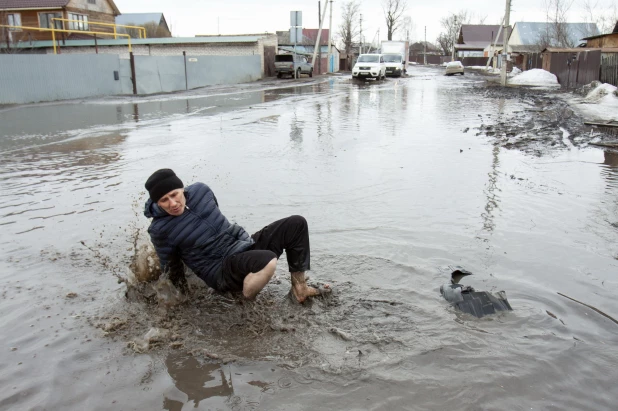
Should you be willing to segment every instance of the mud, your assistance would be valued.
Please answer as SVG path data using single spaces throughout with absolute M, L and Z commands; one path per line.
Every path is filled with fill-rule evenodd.
M 559 150 L 585 147 L 591 143 L 601 143 L 615 140 L 612 131 L 606 128 L 599 129 L 584 125 L 585 119 L 580 117 L 567 102 L 571 94 L 565 92 L 547 91 L 542 89 L 526 87 L 517 87 L 503 88 L 488 82 L 487 87 L 478 87 L 473 89 L 479 94 L 495 101 L 507 99 L 522 103 L 523 109 L 496 115 L 479 115 L 480 125 L 475 128 L 477 136 L 484 136 L 491 137 L 496 145 L 509 149 L 517 149 L 529 154 L 540 156 Z M 581 94 L 585 94 L 592 86 L 577 91 Z
M 246 90 L 221 90 L 213 95 L 176 95 L 22 107 L 0 112 L 0 187 L 6 200 L 0 206 L 0 339 L 1 343 L 0 409 L 401 409 L 413 407 L 427 409 L 614 409 L 617 352 L 616 313 L 618 229 L 618 156 L 609 149 L 589 146 L 560 98 L 543 91 L 494 89 L 479 76 L 444 77 L 441 69 L 414 68 L 406 79 L 356 84 L 345 76 L 298 85 L 289 83 Z M 188 296 L 182 297 L 158 271 L 145 234 L 148 222 L 140 213 L 146 196 L 142 185 L 153 169 L 172 166 L 187 184 L 202 180 L 214 190 L 224 215 L 252 232 L 283 216 L 302 213 L 309 221 L 312 251 L 311 282 L 332 285 L 333 293 L 300 306 L 289 299 L 290 280 L 284 257 L 279 263 L 275 278 L 254 302 L 215 293 L 190 274 Z M 438 287 L 448 281 L 452 264 L 476 273 L 466 284 L 488 291 L 506 290 L 513 311 L 476 319 L 456 311 L 440 295 Z

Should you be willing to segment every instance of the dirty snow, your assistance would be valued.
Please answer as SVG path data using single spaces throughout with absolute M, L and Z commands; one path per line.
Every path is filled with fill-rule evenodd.
M 618 121 L 618 87 L 605 83 L 599 83 L 599 85 L 590 91 L 582 101 L 576 101 L 576 107 L 581 110 L 584 114 L 597 120 L 614 121 Z
M 531 69 L 533 70 L 526 71 L 516 76 L 508 82 L 512 85 L 518 85 L 541 86 L 555 86 L 559 85 L 557 78 L 554 74 L 541 69 Z

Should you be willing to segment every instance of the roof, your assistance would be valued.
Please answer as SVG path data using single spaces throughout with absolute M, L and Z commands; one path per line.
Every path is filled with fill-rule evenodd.
M 297 44 L 311 44 L 315 45 L 317 38 L 317 33 L 319 29 L 302 29 L 303 40 Z M 294 43 L 290 41 L 289 30 L 287 31 L 276 31 L 276 36 L 277 34 L 279 44 L 289 45 L 293 45 Z M 323 28 L 321 35 L 321 44 L 328 44 L 328 34 L 329 30 Z M 334 41 L 331 42 L 334 44 Z
M 71 0 L 0 0 L 0 9 L 32 9 L 55 8 L 59 8 L 66 7 Z M 120 12 L 113 0 L 107 0 L 117 16 Z
M 296 45 L 296 54 L 311 54 L 312 56 L 315 46 L 305 45 Z M 279 45 L 277 49 L 292 53 L 294 52 L 294 47 L 286 45 Z M 322 54 L 328 52 L 328 45 L 321 45 L 320 50 Z M 339 53 L 339 49 L 333 45 L 331 45 L 333 49 L 336 49 Z
M 64 7 L 68 4 L 70 0 L 0 0 L 0 9 L 17 9 L 40 8 L 55 8 Z
M 494 42 L 500 29 L 500 25 L 462 25 L 460 30 L 459 45 L 467 45 L 467 49 L 473 48 L 476 49 L 478 48 L 483 49 L 488 45 Z M 497 44 L 502 44 L 502 39 L 498 39 Z M 455 44 L 455 48 L 464 49 L 466 48 L 458 47 Z
M 318 37 L 318 33 L 319 29 L 302 29 L 302 34 L 304 38 L 311 40 L 315 43 Z M 323 28 L 321 34 L 320 43 L 323 44 L 328 44 L 329 30 Z
M 256 36 L 219 36 L 217 37 L 181 37 L 159 38 L 135 39 L 131 39 L 131 45 L 159 45 L 182 44 L 206 44 L 235 43 L 255 43 L 262 37 Z M 53 47 L 53 42 L 49 40 L 47 41 L 22 41 L 18 43 L 12 43 L 10 47 L 19 48 L 49 48 Z M 67 40 L 63 42 L 62 47 L 94 47 L 94 41 L 92 40 Z M 97 39 L 98 46 L 127 46 L 127 38 L 124 39 Z M 0 48 L 5 47 L 5 44 L 0 43 Z
M 549 47 L 545 49 L 544 48 L 543 52 L 566 53 L 574 53 L 594 51 L 600 51 L 603 53 L 618 53 L 618 47 L 608 48 L 584 48 L 580 47 L 576 48 L 563 48 Z
M 536 53 L 541 52 L 540 46 L 536 45 L 510 45 L 509 43 L 509 48 L 511 52 L 518 53 Z
M 125 13 L 127 14 L 122 14 L 116 17 L 116 24 L 127 25 L 131 24 L 136 25 L 142 25 L 153 22 L 159 25 L 163 17 L 163 13 Z
M 548 29 L 548 22 L 516 22 L 513 30 L 517 29 L 522 43 L 524 45 L 533 45 L 539 43 L 540 38 Z M 591 34 L 595 35 L 600 34 L 597 25 L 593 23 L 564 23 L 567 27 L 570 43 L 576 45 L 585 37 Z
M 611 37 L 618 36 L 618 32 L 613 32 L 615 33 L 602 34 L 594 36 L 587 37 L 582 40 L 589 40 L 599 38 L 607 37 Z

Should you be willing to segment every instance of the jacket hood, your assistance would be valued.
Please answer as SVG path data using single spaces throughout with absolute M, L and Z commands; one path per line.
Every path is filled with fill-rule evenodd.
M 144 213 L 144 214 L 146 218 L 152 218 L 163 217 L 168 215 L 170 215 L 166 212 L 160 207 L 150 199 L 148 199 L 145 204 Z

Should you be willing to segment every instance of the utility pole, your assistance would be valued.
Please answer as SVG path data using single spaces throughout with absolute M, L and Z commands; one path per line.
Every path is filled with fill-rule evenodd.
M 363 54 L 363 16 L 361 13 L 361 22 L 360 43 L 360 48 L 358 52 L 358 54 Z
M 427 60 L 426 56 L 427 48 L 426 31 L 426 25 L 425 27 L 425 32 L 424 49 L 424 65 L 427 65 Z
M 455 33 L 453 41 L 452 50 L 452 60 L 450 61 L 455 61 L 455 44 L 456 44 L 459 32 L 459 30 L 457 30 L 457 16 L 454 16 L 454 21 Z
M 322 74 L 321 60 L 322 60 L 321 46 L 321 42 L 320 41 L 319 48 L 320 46 L 318 61 L 318 74 Z M 318 9 L 319 13 L 318 14 L 319 22 L 319 26 L 323 25 L 322 24 L 321 9 L 321 1 L 318 1 Z
M 331 71 L 335 68 L 331 66 L 331 60 L 332 56 L 331 51 L 331 47 L 332 41 L 331 43 L 332 23 L 332 14 L 333 0 L 330 0 L 330 10 L 329 27 L 328 42 L 327 63 L 327 72 L 333 72 Z
M 323 23 L 325 18 L 326 10 L 327 12 L 327 7 L 325 7 L 320 20 L 319 28 L 315 46 L 312 59 L 312 63 L 315 67 L 316 57 L 316 55 L 320 46 L 321 35 L 322 31 Z M 321 57 L 321 49 L 320 51 L 320 59 Z
M 508 45 L 510 21 L 510 12 L 511 0 L 506 0 L 506 10 L 504 20 L 505 28 L 504 26 L 503 49 L 503 54 L 501 74 L 501 82 L 502 86 L 506 86 L 507 84 L 508 49 Z

